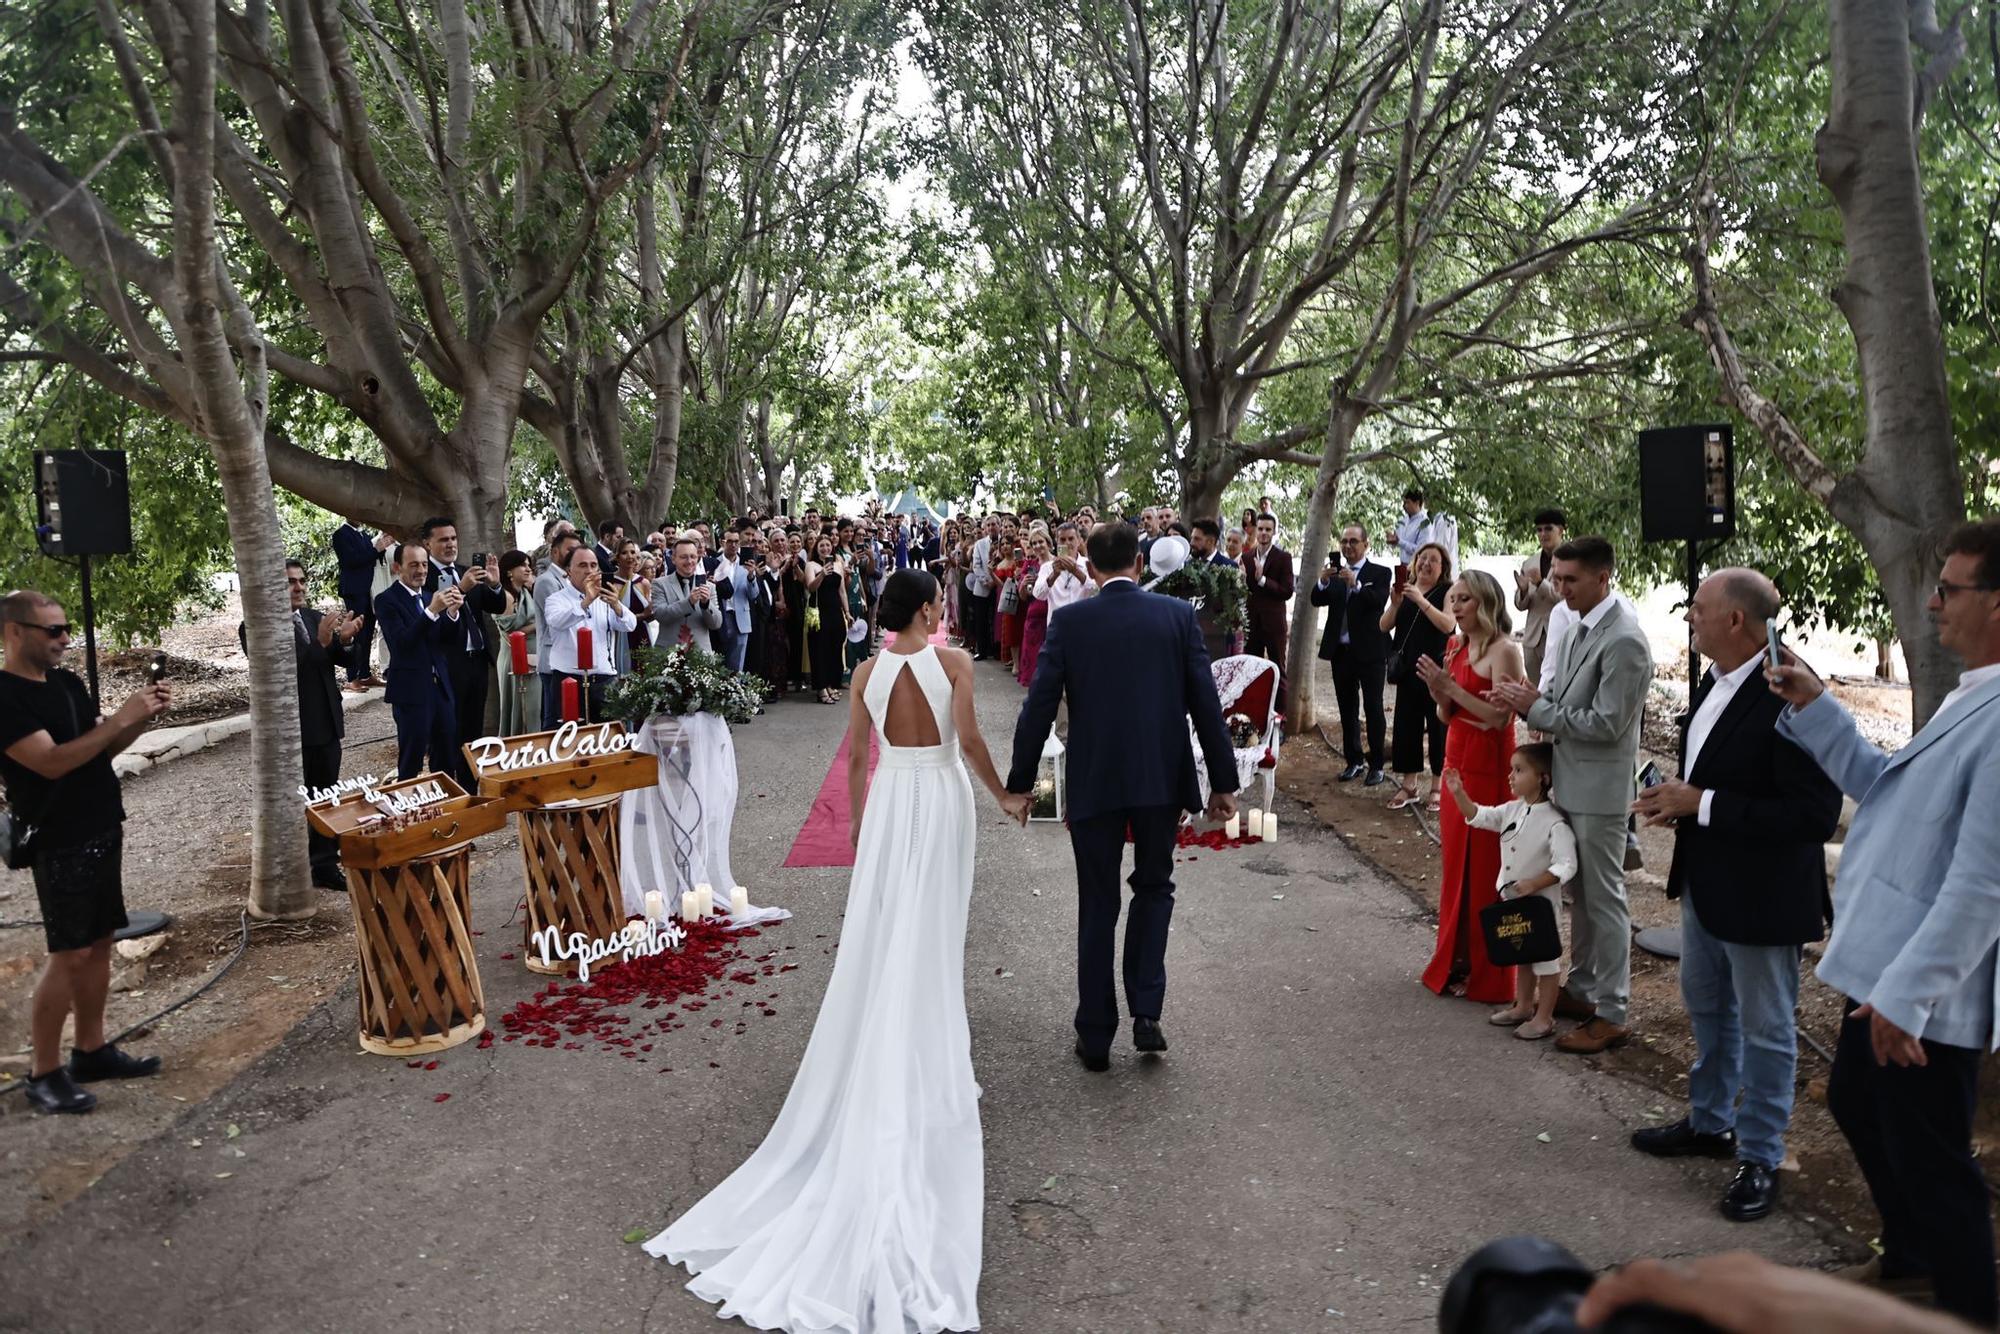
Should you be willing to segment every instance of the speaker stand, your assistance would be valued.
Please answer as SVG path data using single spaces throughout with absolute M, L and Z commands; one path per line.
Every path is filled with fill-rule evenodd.
M 87 678 L 94 712 L 101 715 L 102 711 L 94 628 L 94 605 L 91 581 L 91 557 L 87 554 L 78 556 L 80 573 Z

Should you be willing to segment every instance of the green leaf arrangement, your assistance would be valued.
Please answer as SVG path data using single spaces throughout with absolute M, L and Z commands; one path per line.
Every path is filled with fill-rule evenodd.
M 635 649 L 633 671 L 617 680 L 606 694 L 606 712 L 637 730 L 655 715 L 684 716 L 699 712 L 715 713 L 731 723 L 746 723 L 761 707 L 768 684 L 753 674 L 732 672 L 722 657 L 691 645 Z

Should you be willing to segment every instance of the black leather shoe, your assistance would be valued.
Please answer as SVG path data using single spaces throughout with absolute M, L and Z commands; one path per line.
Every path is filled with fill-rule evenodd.
M 1728 1188 L 1720 1204 L 1720 1211 L 1728 1219 L 1739 1222 L 1754 1221 L 1765 1217 L 1773 1211 L 1780 1192 L 1778 1174 L 1771 1169 L 1747 1161 L 1739 1162 L 1736 1176 Z
M 1080 1036 L 1075 1043 L 1075 1053 L 1087 1071 L 1101 1073 L 1110 1070 L 1110 1061 L 1108 1051 L 1093 1052 L 1086 1048 L 1083 1040 Z
M 87 1113 L 97 1105 L 96 1095 L 77 1087 L 66 1068 L 58 1067 L 46 1075 L 30 1078 L 25 1091 L 30 1102 L 41 1111 L 52 1113 Z
M 1363 776 L 1367 771 L 1365 765 L 1359 764 L 1350 764 L 1337 775 L 1337 781 L 1344 782 Z
M 68 1075 L 78 1082 L 144 1077 L 156 1074 L 162 1068 L 159 1056 L 139 1058 L 126 1055 L 113 1044 L 108 1043 L 95 1051 L 87 1053 L 73 1048 L 68 1066 Z
M 1364 787 L 1372 787 L 1380 785 L 1386 781 L 1384 771 L 1378 768 L 1368 770 L 1364 783 Z
M 327 892 L 346 892 L 347 888 L 343 873 L 338 869 L 323 869 L 312 872 L 311 883 L 316 887 Z
M 1135 1018 L 1133 1022 L 1133 1038 L 1135 1049 L 1141 1053 L 1164 1053 L 1169 1047 L 1158 1021 L 1150 1018 Z
M 1736 1138 L 1733 1132 L 1707 1133 L 1695 1131 L 1686 1117 L 1670 1125 L 1640 1129 L 1631 1135 L 1630 1142 L 1634 1148 L 1654 1156 L 1665 1157 L 1696 1156 L 1718 1158 L 1734 1158 L 1736 1153 Z

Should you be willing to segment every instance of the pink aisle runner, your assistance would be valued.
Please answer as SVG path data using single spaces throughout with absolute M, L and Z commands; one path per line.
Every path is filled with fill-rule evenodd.
M 852 867 L 855 853 L 850 841 L 851 794 L 847 779 L 850 744 L 849 737 L 844 733 L 824 781 L 812 804 L 807 818 L 782 866 L 789 868 L 828 867 Z M 871 731 L 867 772 L 871 781 L 878 759 L 878 748 Z M 941 625 L 929 642 L 940 645 L 949 642 Z M 844 708 L 840 712 L 843 721 L 847 715 Z

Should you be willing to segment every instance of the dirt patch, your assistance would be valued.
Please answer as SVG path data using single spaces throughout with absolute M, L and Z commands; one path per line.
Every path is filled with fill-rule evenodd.
M 1393 782 L 1372 788 L 1336 781 L 1344 762 L 1325 736 L 1309 733 L 1286 739 L 1278 785 L 1402 888 L 1435 922 L 1441 872 L 1435 818 L 1416 806 L 1392 813 L 1385 804 L 1397 790 Z M 1800 1169 L 1787 1182 L 1787 1210 L 1823 1222 L 1830 1237 L 1853 1247 L 1856 1256 L 1880 1226 L 1858 1169 L 1824 1102 L 1829 1062 L 1809 1044 L 1802 1044 L 1798 1070 L 1798 1097 L 1787 1141 Z M 1587 1061 L 1608 1072 L 1644 1085 L 1661 1095 L 1649 1111 L 1664 1122 L 1684 1114 L 1688 1070 L 1696 1054 L 1680 1001 L 1676 964 L 1634 948 L 1631 1010 L 1638 1041 Z M 1672 835 L 1665 829 L 1646 829 L 1640 835 L 1646 867 L 1627 875 L 1634 926 L 1679 926 L 1678 903 L 1665 897 L 1665 871 L 1671 857 Z M 1834 690 L 1871 735 L 1896 745 L 1909 736 L 1908 690 L 1843 681 Z M 1800 1001 L 1800 1028 L 1828 1054 L 1834 1049 L 1841 1020 L 1842 998 L 1810 973 L 1819 949 L 1809 946 Z M 1989 1062 L 1974 1150 L 1985 1160 L 2000 1154 L 2000 1085 Z M 1651 744 L 1675 711 L 1657 690 L 1648 708 L 1647 740 Z M 1337 715 L 1330 711 L 1325 724 L 1337 741 Z M 1670 752 L 1658 762 L 1670 773 L 1675 766 Z M 1412 960 L 1412 986 L 1424 961 Z

